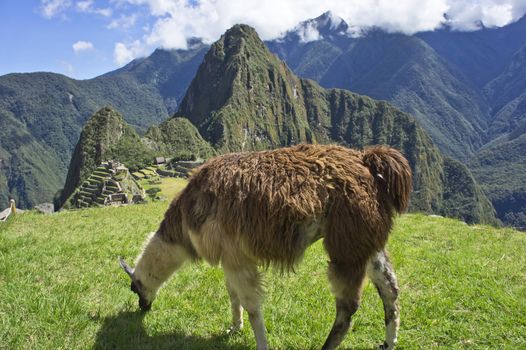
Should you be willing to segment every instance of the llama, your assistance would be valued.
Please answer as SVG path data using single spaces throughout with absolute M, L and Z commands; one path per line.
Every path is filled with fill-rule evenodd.
M 262 296 L 261 273 L 259 267 L 275 266 L 284 271 L 291 270 L 301 259 L 307 247 L 321 238 L 329 258 L 328 275 L 336 303 L 336 319 L 322 349 L 335 349 L 342 341 L 350 327 L 352 315 L 358 310 L 364 278 L 368 276 L 377 289 L 384 305 L 386 337 L 380 349 L 393 349 L 396 343 L 399 324 L 398 287 L 395 274 L 384 248 L 393 223 L 393 216 L 407 208 L 412 185 L 412 175 L 407 161 L 397 150 L 383 146 L 376 146 L 360 151 L 334 145 L 303 145 L 260 152 L 228 154 L 211 159 L 195 171 L 185 189 L 173 200 L 158 229 L 148 240 L 133 269 L 121 258 L 121 266 L 131 278 L 131 289 L 139 295 L 139 307 L 145 311 L 149 310 L 159 288 L 185 261 L 203 259 L 213 265 L 222 264 L 232 311 L 232 325 L 227 332 L 235 332 L 243 327 L 242 311 L 247 310 L 258 350 L 267 349 L 266 331 L 261 310 Z

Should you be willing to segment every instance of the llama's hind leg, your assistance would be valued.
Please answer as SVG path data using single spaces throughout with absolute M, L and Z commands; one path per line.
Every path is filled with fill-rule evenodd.
M 385 316 L 386 336 L 385 342 L 380 347 L 380 349 L 392 349 L 396 346 L 399 324 L 400 324 L 399 309 L 397 301 L 399 290 L 397 280 L 392 266 L 385 251 L 381 251 L 373 256 L 367 267 L 367 274 L 369 278 L 375 286 L 383 302 Z
M 351 325 L 352 317 L 358 309 L 360 302 L 362 285 L 365 275 L 365 264 L 362 266 L 330 263 L 328 273 L 332 288 L 332 292 L 335 296 L 336 300 L 336 318 L 328 337 L 325 342 L 322 348 L 324 350 L 331 350 L 336 348 L 343 340 Z
M 241 306 L 247 311 L 252 329 L 256 340 L 257 350 L 268 350 L 265 326 L 263 316 L 261 309 L 262 297 L 263 293 L 260 274 L 255 265 L 235 266 L 223 265 L 226 277 L 231 289 L 238 296 Z
M 227 334 L 231 334 L 237 332 L 243 328 L 243 307 L 237 292 L 231 282 L 226 277 L 226 286 L 230 299 L 231 303 L 232 319 L 232 325 L 227 329 Z

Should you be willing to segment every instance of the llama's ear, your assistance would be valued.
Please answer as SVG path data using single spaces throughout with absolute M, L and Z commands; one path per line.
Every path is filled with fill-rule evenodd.
M 130 277 L 133 281 L 134 277 L 134 272 L 132 268 L 126 263 L 122 257 L 119 257 L 119 261 L 120 265 L 123 269 Z

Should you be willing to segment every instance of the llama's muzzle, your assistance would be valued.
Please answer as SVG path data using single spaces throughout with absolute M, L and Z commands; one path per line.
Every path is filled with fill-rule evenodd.
M 152 303 L 148 301 L 140 296 L 139 297 L 139 306 L 142 311 L 146 312 L 150 310 L 151 308 Z

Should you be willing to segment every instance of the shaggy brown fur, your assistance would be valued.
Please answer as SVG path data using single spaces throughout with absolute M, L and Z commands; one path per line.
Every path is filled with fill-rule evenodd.
M 260 299 L 252 294 L 260 294 L 260 278 L 255 267 L 274 265 L 284 270 L 292 269 L 310 244 L 323 237 L 325 248 L 330 258 L 329 276 L 336 299 L 337 314 L 335 323 L 323 349 L 333 349 L 340 343 L 349 328 L 351 317 L 358 308 L 362 282 L 367 272 L 382 293 L 385 308 L 397 318 L 386 328 L 390 338 L 385 341 L 391 349 L 395 345 L 398 326 L 397 286 L 393 270 L 383 251 L 391 228 L 394 212 L 401 212 L 407 208 L 412 184 L 411 170 L 406 159 L 396 150 L 381 145 L 360 151 L 334 145 L 300 145 L 292 147 L 260 152 L 229 154 L 212 159 L 196 170 L 185 189 L 171 204 L 155 236 L 169 245 L 183 247 L 185 258 L 196 259 L 201 257 L 213 264 L 223 263 L 231 297 L 235 323 L 243 324 L 238 315 L 242 305 L 247 308 L 260 350 L 266 348 L 263 319 L 260 310 Z M 148 245 L 138 263 L 135 274 L 152 280 L 165 278 L 166 272 L 138 271 L 140 266 L 152 266 L 159 257 L 153 253 L 148 253 Z M 159 286 L 151 282 L 150 293 L 155 293 Z M 158 269 L 172 272 L 174 268 L 160 265 Z M 178 266 L 182 263 L 181 259 L 173 262 Z M 372 262 L 380 268 L 368 267 Z
M 197 170 L 182 194 L 174 200 L 159 230 L 168 241 L 181 242 L 192 251 L 191 244 L 182 234 L 182 221 L 192 231 L 198 233 L 207 219 L 214 218 L 221 225 L 223 234 L 231 235 L 261 263 L 267 264 L 271 263 L 290 269 L 300 257 L 305 247 L 305 228 L 314 223 L 319 223 L 321 232 L 325 234 L 325 245 L 333 261 L 345 261 L 350 263 L 367 260 L 371 255 L 384 247 L 392 222 L 393 209 L 400 212 L 407 208 L 412 181 L 410 169 L 404 157 L 398 151 L 385 147 L 373 147 L 362 152 L 334 145 L 301 145 L 293 147 L 254 153 L 229 154 L 212 159 Z

